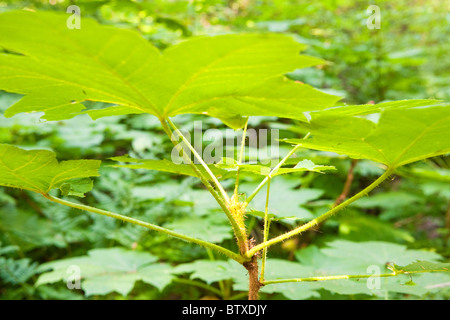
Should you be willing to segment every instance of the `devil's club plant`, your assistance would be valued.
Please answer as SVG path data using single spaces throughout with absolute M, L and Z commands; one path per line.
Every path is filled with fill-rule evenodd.
M 101 162 L 97 160 L 76 160 L 57 162 L 54 152 L 43 150 L 26 150 L 10 145 L 0 145 L 0 185 L 33 191 L 56 203 L 122 220 L 194 243 L 220 253 L 247 268 L 249 280 L 249 299 L 257 299 L 261 287 L 276 283 L 368 278 L 362 274 L 342 274 L 286 279 L 266 279 L 266 257 L 268 248 L 314 227 L 367 194 L 393 175 L 399 167 L 413 162 L 448 153 L 450 149 L 450 109 L 448 104 L 432 100 L 408 100 L 356 106 L 335 106 L 339 98 L 319 91 L 305 84 L 289 80 L 283 75 L 296 69 L 326 63 L 319 59 L 298 54 L 305 47 L 287 36 L 278 34 L 246 34 L 196 38 L 181 43 L 161 52 L 135 32 L 100 25 L 86 18 L 80 30 L 69 30 L 66 26 L 66 16 L 52 13 L 22 12 L 0 14 L 0 89 L 24 95 L 22 99 L 7 110 L 4 116 L 9 117 L 22 112 L 44 112 L 42 118 L 48 120 L 64 120 L 86 113 L 94 119 L 107 116 L 148 113 L 158 118 L 165 133 L 170 137 L 186 164 L 175 164 L 167 159 L 152 160 L 117 157 L 112 160 L 123 162 L 116 167 L 156 170 L 198 177 L 226 215 L 233 230 L 238 248 L 235 252 L 213 243 L 127 216 L 77 203 L 56 196 L 58 189 L 62 196 L 83 196 L 94 187 L 91 178 L 97 176 Z M 346 155 L 354 159 L 369 159 L 383 165 L 384 173 L 361 191 L 332 207 L 325 213 L 282 235 L 269 239 L 270 223 L 278 217 L 269 213 L 270 203 L 277 200 L 270 197 L 270 184 L 279 175 L 307 171 L 324 172 L 334 167 L 317 165 L 306 159 L 294 166 L 288 165 L 290 157 L 301 148 L 328 151 Z M 189 113 L 216 117 L 233 129 L 243 129 L 243 138 L 238 159 L 227 159 L 217 164 L 206 163 L 173 121 L 174 116 Z M 248 120 L 252 116 L 271 116 L 294 119 L 297 132 L 303 133 L 303 138 L 284 140 L 293 146 L 291 151 L 273 167 L 244 163 L 243 153 Z M 263 242 L 254 243 L 247 232 L 245 222 L 254 197 L 267 185 L 265 211 L 259 215 L 264 219 Z M 396 275 L 450 270 L 450 263 L 418 261 L 404 266 L 390 265 L 391 273 L 379 273 L 377 277 L 391 277 Z M 161 268 L 144 267 L 133 275 L 133 280 L 145 279 L 161 289 L 170 279 Z M 240 196 L 239 174 L 243 172 L 260 175 L 262 183 L 244 197 Z M 90 253 L 91 258 L 106 263 L 110 257 L 107 251 L 96 250 Z M 86 109 L 85 101 L 101 101 L 110 105 L 102 109 Z M 220 181 L 225 175 L 236 180 L 230 194 Z M 143 265 L 155 259 L 142 253 L 140 257 L 133 257 L 134 264 Z M 128 264 L 125 252 L 122 271 L 127 272 L 133 264 Z M 89 264 L 87 257 L 76 260 L 81 264 Z M 150 272 L 160 275 L 158 281 L 150 277 Z M 49 282 L 45 274 L 39 279 L 41 283 Z M 225 268 L 234 268 L 223 261 Z

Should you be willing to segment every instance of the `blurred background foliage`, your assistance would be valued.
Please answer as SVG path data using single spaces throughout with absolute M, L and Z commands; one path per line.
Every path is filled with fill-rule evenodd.
M 442 1 L 422 0 L 376 1 L 381 10 L 381 29 L 367 29 L 367 1 L 331 0 L 316 1 L 290 0 L 131 1 L 121 0 L 75 1 L 15 1 L 0 1 L 0 12 L 16 9 L 65 11 L 70 4 L 81 7 L 81 18 L 90 17 L 104 24 L 136 30 L 161 50 L 193 36 L 248 32 L 277 32 L 289 34 L 309 47 L 304 53 L 330 61 L 327 65 L 293 71 L 289 77 L 342 97 L 344 103 L 359 104 L 417 98 L 450 99 L 450 62 L 448 58 L 450 27 L 449 5 Z M 202 248 L 105 217 L 80 212 L 50 203 L 40 196 L 25 191 L 0 188 L 0 299 L 186 299 L 245 298 L 245 287 L 239 281 L 246 271 L 240 266 L 242 275 L 207 274 L 213 265 L 218 268 L 228 268 L 224 261 Z M 9 119 L 0 117 L 0 142 L 28 148 L 40 148 L 56 151 L 59 160 L 90 158 L 104 161 L 100 177 L 95 180 L 95 189 L 84 198 L 76 201 L 132 216 L 236 249 L 229 224 L 196 180 L 157 172 L 108 167 L 109 157 L 127 154 L 136 158 L 169 159 L 172 146 L 155 119 L 148 115 L 118 116 L 93 121 L 87 116 L 79 116 L 69 121 L 43 122 L 38 114 L 21 114 Z M 412 250 L 425 248 L 446 260 L 450 258 L 450 161 L 448 157 L 439 157 L 410 165 L 399 170 L 394 180 L 384 184 L 369 197 L 363 199 L 317 229 L 270 249 L 269 256 L 278 262 L 280 271 L 291 261 L 305 261 L 299 258 L 338 239 L 359 243 L 382 241 L 403 245 Z M 135 283 L 131 290 L 95 290 L 68 290 L 64 282 L 35 285 L 45 262 L 88 254 L 93 249 L 115 247 L 147 252 L 173 270 L 167 283 L 157 285 L 150 277 Z M 308 173 L 302 176 L 279 177 L 271 198 L 279 210 L 294 211 L 309 218 L 323 212 L 341 195 L 349 171 L 353 172 L 350 194 L 363 188 L 380 174 L 381 168 L 368 161 L 355 161 L 332 154 L 304 150 L 296 153 L 297 157 L 312 159 L 315 163 L 335 165 L 338 170 L 327 174 Z M 304 288 L 297 284 L 295 289 L 280 286 L 261 295 L 266 299 L 290 299 L 299 298 L 322 299 L 450 299 L 450 277 L 441 275 L 436 284 L 439 290 L 417 291 L 397 290 L 383 296 L 362 293 L 351 294 L 329 287 L 316 289 Z M 267 117 L 256 117 L 250 121 L 251 128 L 280 129 L 280 137 L 296 137 L 290 122 Z M 215 119 L 184 115 L 175 119 L 183 129 L 192 130 L 194 120 L 203 120 L 203 128 L 227 129 Z M 261 241 L 262 221 L 256 214 L 247 216 L 248 227 L 257 241 Z M 275 235 L 290 229 L 303 219 L 272 222 L 271 234 Z M 1 91 L 0 96 L 0 114 L 21 97 Z M 246 176 L 242 188 L 250 188 L 258 181 Z M 288 147 L 281 145 L 281 153 L 289 152 Z M 195 279 L 192 269 L 200 274 Z M 223 182 L 231 185 L 233 180 Z M 321 257 L 318 249 L 316 259 Z

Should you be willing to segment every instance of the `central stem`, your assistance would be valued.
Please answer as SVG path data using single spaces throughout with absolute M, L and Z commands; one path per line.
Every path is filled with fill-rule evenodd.
M 258 263 L 257 258 L 258 258 L 257 254 L 254 254 L 251 259 L 251 260 L 243 263 L 243 266 L 247 269 L 249 278 L 249 289 L 248 300 L 259 300 L 259 291 L 263 284 L 259 281 L 258 276 L 259 275 L 258 270 Z M 251 249 L 252 246 L 251 241 L 248 245 Z
M 216 200 L 226 215 L 231 224 L 236 237 L 241 254 L 245 254 L 246 250 L 246 237 L 242 234 L 241 229 L 238 225 L 230 209 L 231 202 L 223 188 L 203 160 L 201 162 L 206 172 L 210 174 L 210 177 L 205 176 L 195 165 L 173 138 L 173 133 L 167 124 L 165 119 L 160 119 L 162 127 L 174 145 L 178 152 L 181 152 L 184 160 L 189 164 L 208 190 Z M 185 137 L 184 137 L 172 121 L 171 124 L 190 150 L 195 151 L 193 147 Z M 213 179 L 222 191 L 221 193 L 219 192 L 210 184 L 209 179 Z M 193 154 L 199 157 L 198 152 Z

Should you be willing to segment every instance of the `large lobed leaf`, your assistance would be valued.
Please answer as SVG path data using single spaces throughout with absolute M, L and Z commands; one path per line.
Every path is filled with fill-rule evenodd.
M 297 252 L 296 257 L 301 263 L 271 258 L 266 264 L 266 280 L 319 276 L 328 276 L 344 274 L 372 274 L 368 267 L 378 267 L 380 272 L 389 272 L 386 268 L 386 262 L 401 263 L 404 267 L 393 264 L 398 273 L 411 275 L 418 285 L 412 286 L 406 285 L 410 277 L 403 275 L 391 278 L 383 278 L 380 288 L 370 289 L 365 280 L 333 280 L 313 282 L 272 284 L 262 287 L 262 293 L 281 293 L 289 299 L 303 299 L 320 296 L 321 289 L 340 294 L 364 294 L 384 297 L 387 292 L 395 292 L 420 295 L 433 290 L 434 285 L 448 281 L 449 264 L 438 262 L 442 257 L 435 253 L 421 250 L 410 250 L 403 246 L 384 242 L 354 242 L 337 240 L 329 243 L 327 247 L 320 249 L 312 245 Z M 62 281 L 71 281 L 69 267 L 74 266 L 79 267 L 82 288 L 86 295 L 105 294 L 115 291 L 123 295 L 130 293 L 136 281 L 141 280 L 162 290 L 172 281 L 175 275 L 189 274 L 189 278 L 201 280 L 209 284 L 225 280 L 233 280 L 233 290 L 248 291 L 248 281 L 245 269 L 234 261 L 228 260 L 215 261 L 207 260 L 200 260 L 172 267 L 164 263 L 158 263 L 157 258 L 148 253 L 128 250 L 121 248 L 91 249 L 87 256 L 76 257 L 44 263 L 37 270 L 42 273 L 37 281 L 36 286 Z M 423 274 L 430 272 L 434 274 Z M 427 259 L 432 261 L 422 261 Z
M 40 193 L 48 193 L 50 190 L 59 188 L 63 194 L 81 196 L 86 192 L 90 191 L 92 187 L 92 183 L 89 178 L 95 176 L 99 176 L 98 169 L 100 165 L 101 161 L 97 160 L 73 160 L 57 162 L 55 153 L 47 150 L 26 150 L 10 145 L 0 144 L 0 186 L 4 186 L 29 190 Z
M 140 280 L 156 287 L 160 290 L 164 289 L 172 280 L 171 269 L 170 265 L 162 263 L 157 263 L 157 258 L 149 253 L 133 251 L 120 248 L 110 248 L 106 249 L 98 249 L 90 250 L 87 256 L 76 257 L 59 260 L 42 264 L 39 268 L 42 273 L 36 283 L 36 286 L 60 281 L 71 282 L 75 280 L 75 273 L 71 273 L 70 267 L 77 266 L 75 270 L 80 272 L 81 282 L 81 287 L 85 292 L 86 296 L 98 294 L 107 294 L 113 292 L 117 292 L 125 296 L 132 290 L 136 281 Z
M 262 287 L 261 292 L 266 293 L 281 293 L 287 298 L 295 300 L 314 297 L 319 298 L 324 290 L 337 294 L 348 295 L 363 294 L 380 298 L 384 298 L 387 292 L 411 294 L 417 297 L 434 290 L 434 285 L 450 280 L 449 269 L 449 263 L 435 262 L 443 258 L 439 255 L 430 251 L 408 249 L 404 246 L 380 241 L 356 242 L 337 240 L 327 244 L 325 248 L 310 246 L 300 250 L 296 253 L 296 257 L 300 262 L 282 260 L 274 258 L 268 259 L 265 274 L 265 280 L 284 279 L 291 279 L 303 277 L 329 276 L 358 274 L 363 275 L 373 275 L 375 269 L 382 273 L 391 273 L 386 267 L 387 262 L 404 264 L 406 267 L 400 267 L 394 264 L 400 274 L 396 277 L 380 278 L 380 288 L 371 288 L 367 282 L 372 280 L 362 279 L 357 280 L 343 279 L 311 282 L 270 284 Z M 233 261 L 213 261 L 199 260 L 194 262 L 180 265 L 173 269 L 174 274 L 189 274 L 190 279 L 201 279 L 209 284 L 228 279 L 234 282 L 233 289 L 239 291 L 248 291 L 248 282 L 244 269 Z M 408 271 L 417 285 L 407 285 L 411 278 L 407 275 Z M 423 261 L 425 259 L 432 261 Z
M 317 110 L 332 106 L 340 98 L 320 92 L 307 85 L 288 80 L 284 74 L 299 68 L 323 64 L 323 60 L 298 54 L 306 47 L 287 36 L 278 34 L 245 34 L 195 38 L 171 47 L 162 53 L 136 32 L 101 25 L 84 17 L 81 29 L 72 31 L 66 27 L 67 15 L 44 12 L 17 11 L 0 14 L 0 44 L 6 51 L 0 55 L 0 89 L 25 95 L 20 101 L 6 111 L 5 116 L 10 117 L 20 112 L 45 111 L 44 118 L 49 120 L 68 119 L 80 113 L 85 108 L 81 103 L 88 100 L 108 102 L 115 105 L 102 110 L 84 111 L 92 114 L 93 118 L 119 114 L 150 113 L 162 119 L 167 117 L 185 113 L 201 113 L 220 118 L 234 128 L 242 125 L 241 116 L 255 115 L 305 119 L 303 112 Z
M 299 144 L 304 147 L 318 150 L 334 152 L 347 155 L 353 158 L 369 159 L 394 168 L 416 161 L 450 152 L 450 105 L 446 103 L 437 104 L 422 100 L 400 101 L 371 106 L 349 106 L 322 111 L 313 114 L 310 122 L 301 126 L 303 130 L 311 133 L 312 138 L 306 140 L 292 139 L 284 141 L 295 144 Z

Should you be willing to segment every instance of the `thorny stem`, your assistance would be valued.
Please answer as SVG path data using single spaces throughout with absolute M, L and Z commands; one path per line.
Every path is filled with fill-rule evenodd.
M 358 159 L 352 159 L 350 167 L 341 193 L 336 199 L 333 206 L 336 206 L 343 202 L 348 197 L 354 177 L 354 170 L 358 162 Z M 317 225 L 315 229 L 314 230 L 315 232 L 310 234 L 311 237 L 313 237 L 321 227 L 321 225 Z
M 267 187 L 266 202 L 265 206 L 264 225 L 263 242 L 266 242 L 268 239 L 270 222 L 268 216 L 268 206 L 269 202 L 270 186 L 271 179 L 269 179 L 268 182 Z M 264 279 L 266 260 L 267 252 L 267 248 L 266 246 L 263 250 L 262 259 L 261 269 L 260 282 L 264 284 Z
M 285 240 L 309 229 L 324 221 L 329 218 L 337 212 L 341 210 L 349 205 L 355 201 L 366 195 L 380 184 L 390 176 L 393 170 L 389 168 L 380 177 L 367 187 L 352 197 L 338 205 L 333 208 L 327 212 L 303 225 L 291 231 L 270 240 L 262 243 L 254 247 L 245 254 L 249 258 L 253 256 L 257 252 L 265 248 Z
M 209 175 L 211 179 L 214 183 L 221 193 L 224 199 L 228 202 L 230 201 L 228 195 L 219 182 L 208 166 L 197 152 L 195 149 L 189 142 L 175 125 L 168 117 L 167 121 L 181 138 L 186 145 L 191 151 Z
M 270 183 L 272 176 L 302 145 L 296 145 L 271 171 L 248 198 L 244 204 L 244 209 L 266 183 L 268 183 L 265 212 L 264 227 L 264 238 L 263 243 L 240 252 L 241 256 L 226 249 L 204 241 L 196 239 L 190 242 L 198 243 L 204 246 L 218 251 L 223 253 L 242 264 L 249 271 L 249 300 L 257 300 L 260 287 L 268 284 L 290 282 L 297 282 L 360 278 L 367 278 L 374 275 L 343 275 L 323 277 L 315 277 L 291 279 L 282 279 L 265 281 L 264 279 L 266 256 L 268 247 L 291 237 L 311 228 L 327 219 L 337 212 L 370 192 L 388 177 L 393 171 L 389 169 L 375 181 L 363 190 L 344 202 L 340 203 L 336 203 L 334 207 L 326 213 L 295 229 L 268 241 L 268 230 L 270 222 L 268 218 L 268 206 L 270 187 Z M 217 179 L 195 149 L 181 133 L 171 120 L 167 118 L 167 121 L 174 129 L 202 165 L 222 195 L 222 198 L 211 185 L 208 178 L 189 160 L 188 162 L 208 189 L 213 195 L 224 210 L 233 226 L 233 228 L 238 239 L 238 243 L 241 249 L 243 243 L 247 244 L 247 239 L 241 234 L 239 238 L 239 229 L 227 205 L 231 203 L 230 199 Z M 263 249 L 262 267 L 260 280 L 258 274 L 257 253 Z M 242 162 L 248 118 L 244 130 L 238 164 Z M 172 141 L 172 132 L 163 119 L 161 121 L 164 130 Z M 237 197 L 239 179 L 239 168 L 238 168 L 234 193 L 234 196 Z M 393 274 L 388 274 L 378 275 L 387 277 L 396 275 L 395 271 Z M 310 134 L 308 133 L 303 139 L 307 139 Z M 163 229 L 152 225 L 152 229 L 158 228 Z M 173 231 L 167 230 L 168 232 L 174 233 Z M 212 245 L 218 247 L 213 249 Z M 183 156 L 186 157 L 183 151 Z M 221 293 L 223 296 L 223 289 Z
M 53 202 L 57 203 L 74 208 L 106 216 L 127 222 L 144 227 L 148 229 L 161 232 L 179 239 L 194 243 L 199 245 L 216 251 L 221 253 L 230 258 L 242 264 L 245 260 L 242 256 L 235 253 L 227 249 L 212 243 L 188 236 L 165 228 L 149 223 L 133 218 L 116 213 L 81 204 L 74 203 L 72 202 L 55 197 L 49 194 L 41 194 L 46 198 Z
M 286 279 L 282 279 L 263 281 L 264 285 L 274 284 L 278 283 L 301 282 L 307 282 L 324 281 L 328 280 L 351 279 L 369 278 L 380 277 L 389 277 L 396 276 L 399 274 L 393 273 L 390 273 L 386 274 L 378 274 L 372 275 L 374 274 L 364 275 L 342 275 L 328 276 L 310 277 L 300 278 Z
M 225 201 L 220 195 L 213 187 L 210 183 L 208 178 L 204 175 L 184 152 L 184 151 L 176 142 L 172 140 L 173 138 L 173 133 L 168 126 L 164 120 L 160 119 L 163 129 L 173 143 L 179 153 L 180 152 L 182 155 L 184 160 L 190 165 L 193 170 L 197 175 L 205 186 L 211 193 L 217 201 L 221 206 L 225 206 Z
M 167 124 L 163 119 L 160 119 L 163 129 L 173 143 L 177 150 L 177 151 L 181 153 L 185 161 L 189 164 L 205 186 L 208 190 L 211 193 L 225 213 L 228 219 L 232 226 L 234 232 L 237 239 L 239 248 L 246 248 L 246 237 L 242 234 L 241 230 L 233 216 L 230 210 L 226 201 L 217 191 L 210 183 L 208 178 L 199 170 L 191 160 L 183 151 L 181 147 L 173 139 L 173 133 Z M 189 142 L 186 139 L 185 143 L 191 146 Z M 173 127 L 175 125 L 172 123 Z
M 241 147 L 239 156 L 238 160 L 238 164 L 242 164 L 243 156 L 245 148 L 246 135 L 247 131 L 249 117 L 248 116 L 243 130 L 243 134 L 241 143 Z M 239 176 L 240 168 L 238 165 L 237 169 L 236 176 L 235 188 L 234 192 L 234 196 L 237 200 L 238 194 Z

